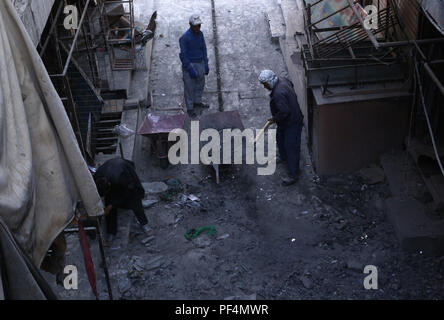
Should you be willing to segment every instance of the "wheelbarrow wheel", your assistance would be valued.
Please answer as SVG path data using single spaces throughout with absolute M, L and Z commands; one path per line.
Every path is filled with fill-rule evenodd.
M 160 166 L 163 170 L 164 169 L 168 168 L 169 164 L 169 162 L 168 158 L 161 158 L 160 161 Z

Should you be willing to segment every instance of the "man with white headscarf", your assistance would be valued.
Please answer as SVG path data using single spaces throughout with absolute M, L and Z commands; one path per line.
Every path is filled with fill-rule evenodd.
M 301 141 L 301 133 L 303 125 L 303 115 L 300 109 L 296 94 L 292 82 L 284 77 L 278 77 L 272 70 L 263 70 L 259 77 L 259 81 L 267 90 L 271 91 L 270 96 L 270 108 L 272 116 L 271 120 L 277 124 L 277 136 L 276 136 L 280 159 L 276 162 L 286 162 L 288 167 L 289 173 L 288 177 L 283 178 L 282 185 L 287 186 L 291 185 L 297 182 L 299 175 L 300 147 Z

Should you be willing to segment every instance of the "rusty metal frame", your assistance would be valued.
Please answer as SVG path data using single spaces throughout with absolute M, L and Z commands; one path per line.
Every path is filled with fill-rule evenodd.
M 378 12 L 380 24 L 376 30 L 370 30 L 365 27 L 363 18 L 359 11 L 358 4 L 360 0 L 345 0 L 349 4 L 336 11 L 331 13 L 317 21 L 312 21 L 311 11 L 313 7 L 317 6 L 328 0 L 319 0 L 312 4 L 308 3 L 304 0 L 305 7 L 306 27 L 306 32 L 310 54 L 304 52 L 303 57 L 305 62 L 305 66 L 308 71 L 328 70 L 332 68 L 339 69 L 352 67 L 359 68 L 367 68 L 372 64 L 379 63 L 389 65 L 395 61 L 390 53 L 400 48 L 412 46 L 416 49 L 423 60 L 424 69 L 435 83 L 443 95 L 444 93 L 444 87 L 430 66 L 420 47 L 422 45 L 444 42 L 444 38 L 415 40 L 417 39 L 409 39 L 405 31 L 406 25 L 399 12 L 397 4 L 392 0 L 386 0 L 387 7 Z M 320 23 L 337 15 L 350 8 L 358 22 L 346 27 L 335 26 L 330 28 L 319 29 L 315 27 Z M 404 35 L 404 39 L 397 41 L 387 41 L 387 36 L 383 42 L 377 39 L 377 35 L 382 32 L 386 32 L 392 28 L 399 28 Z M 337 31 L 320 40 L 317 34 L 327 32 L 332 33 L 333 31 Z M 356 54 L 357 51 L 366 46 L 369 50 L 362 55 Z M 413 10 L 421 11 L 420 4 L 413 0 L 408 0 L 417 5 Z M 326 62 L 336 62 L 336 66 L 322 66 Z M 310 63 L 321 64 L 319 67 L 309 67 Z M 381 0 L 375 0 L 379 9 Z M 371 54 L 372 48 L 368 47 L 369 43 L 374 48 Z M 351 61 L 354 65 L 349 65 Z M 347 56 L 343 55 L 345 52 Z
M 76 31 L 69 53 L 62 72 L 61 74 L 51 75 L 51 77 L 62 77 L 66 76 L 68 69 L 70 63 L 74 52 L 76 47 L 77 41 L 81 32 L 84 20 L 91 1 L 92 0 L 86 0 L 86 3 L 82 13 L 81 18 L 79 22 L 78 28 Z
M 101 0 L 99 4 L 99 10 L 102 21 L 102 27 L 106 46 L 110 56 L 111 64 L 113 70 L 134 70 L 136 66 L 135 24 L 134 13 L 134 5 L 133 0 L 117 0 L 109 1 Z M 110 26 L 106 10 L 106 6 L 111 4 L 117 4 L 128 5 L 128 11 L 124 8 L 124 16 L 129 16 L 130 27 L 116 28 L 111 29 Z M 129 59 L 117 58 L 115 52 L 115 45 L 129 45 Z M 113 32 L 123 32 L 129 32 L 129 39 L 121 39 L 113 38 L 111 34 Z
M 66 61 L 64 65 L 63 64 L 59 48 L 59 42 L 57 34 L 55 27 L 57 24 L 60 14 L 62 6 L 59 7 L 55 18 L 53 19 L 51 28 L 42 50 L 41 55 L 45 52 L 50 38 L 54 35 L 56 44 L 57 61 L 63 73 L 57 74 L 49 75 L 51 79 L 61 79 L 65 91 L 67 96 L 66 98 L 68 103 L 68 112 L 71 113 L 70 119 L 72 121 L 79 140 L 79 145 L 83 156 L 86 157 L 86 153 L 85 148 L 80 130 L 80 127 L 76 110 L 76 106 L 72 94 L 70 85 L 69 80 L 67 76 L 68 67 L 71 62 L 72 56 L 75 49 L 78 38 L 80 34 L 85 16 L 91 0 L 87 0 L 80 20 L 78 28 L 76 32 Z
M 306 31 L 308 42 L 312 57 L 323 59 L 329 58 L 340 52 L 345 51 L 354 59 L 357 57 L 354 51 L 354 46 L 363 42 L 370 42 L 375 49 L 380 49 L 380 43 L 376 35 L 383 33 L 387 34 L 390 29 L 395 28 L 399 25 L 395 12 L 391 5 L 387 5 L 387 7 L 378 11 L 378 15 L 379 25 L 377 29 L 373 30 L 365 28 L 364 18 L 358 10 L 363 10 L 358 6 L 359 0 L 346 0 L 347 5 L 339 9 L 316 21 L 312 21 L 312 8 L 319 5 L 328 0 L 319 0 L 312 4 L 308 3 L 304 0 L 305 5 Z M 338 16 L 346 10 L 352 10 L 356 22 L 347 26 L 334 26 L 327 28 L 317 28 L 320 23 Z M 376 0 L 378 9 L 381 7 L 380 0 Z M 387 0 L 387 4 L 391 4 L 390 0 Z M 326 36 L 323 39 L 322 34 Z
M 59 73 L 49 75 L 54 84 L 60 81 L 62 93 L 61 99 L 64 104 L 75 133 L 78 139 L 79 146 L 84 157 L 86 157 L 87 153 L 80 128 L 79 119 L 77 113 L 77 107 L 72 94 L 68 72 L 70 64 L 74 64 L 91 89 L 93 90 L 99 101 L 104 103 L 96 87 L 97 83 L 94 72 L 92 59 L 94 55 L 88 42 L 87 35 L 85 28 L 85 22 L 89 22 L 88 10 L 92 5 L 93 1 L 89 0 L 83 0 L 82 4 L 80 0 L 77 0 L 77 4 L 82 6 L 82 10 L 81 17 L 79 21 L 78 27 L 72 37 L 64 37 L 73 41 L 69 43 L 64 43 L 59 36 L 57 30 L 57 26 L 60 22 L 60 16 L 64 5 L 59 6 L 55 14 L 50 14 L 51 24 L 46 40 L 41 48 L 40 56 L 44 56 L 49 43 L 52 39 L 55 48 L 57 69 Z M 88 75 L 83 71 L 74 58 L 74 53 L 78 51 L 78 43 L 81 36 L 84 38 L 88 57 L 88 62 L 91 69 L 92 77 L 92 83 Z M 66 55 L 66 60 L 62 58 L 61 49 Z M 62 5 L 65 2 L 61 1 Z

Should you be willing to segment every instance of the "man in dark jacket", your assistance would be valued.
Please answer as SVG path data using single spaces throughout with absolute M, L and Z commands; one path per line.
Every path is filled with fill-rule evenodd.
M 194 111 L 194 107 L 207 108 L 210 106 L 202 103 L 202 96 L 205 84 L 205 76 L 209 74 L 209 69 L 206 42 L 203 33 L 200 31 L 202 22 L 198 14 L 193 14 L 189 19 L 190 28 L 179 38 L 180 52 L 179 56 L 182 63 L 185 102 L 187 107 L 187 111 L 190 117 L 195 117 L 196 115 Z
M 148 221 L 145 215 L 142 203 L 145 193 L 145 191 L 136 173 L 134 163 L 120 158 L 117 158 L 106 161 L 103 165 L 99 167 L 94 175 L 94 179 L 100 196 L 105 197 L 105 215 L 107 231 L 109 235 L 115 236 L 117 232 L 117 208 L 131 209 L 134 213 L 138 221 L 146 233 L 150 233 L 152 230 L 148 225 Z
M 296 94 L 292 82 L 285 78 L 276 76 L 274 72 L 270 70 L 263 70 L 259 77 L 259 81 L 263 84 L 265 88 L 271 91 L 270 96 L 270 107 L 272 116 L 271 120 L 277 124 L 277 133 L 276 137 L 280 158 L 277 162 L 287 162 L 289 173 L 288 177 L 283 179 L 282 184 L 286 187 L 297 182 L 299 175 L 300 147 L 301 141 L 301 133 L 303 125 L 303 115 L 300 109 Z

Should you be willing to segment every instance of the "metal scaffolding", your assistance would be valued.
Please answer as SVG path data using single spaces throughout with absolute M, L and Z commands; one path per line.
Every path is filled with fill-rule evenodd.
M 110 55 L 112 70 L 134 70 L 136 66 L 135 33 L 134 6 L 133 0 L 112 1 L 100 0 L 99 3 L 99 8 L 101 19 L 101 23 L 106 45 Z
M 444 38 L 435 32 L 423 33 L 424 16 L 428 16 L 423 7 L 423 2 L 416 0 L 340 0 L 336 1 L 322 0 L 304 0 L 305 9 L 304 13 L 307 44 L 303 46 L 302 54 L 307 80 L 307 87 L 321 93 L 322 97 L 334 98 L 340 95 L 351 94 L 361 97 L 373 93 L 381 94 L 383 90 L 394 92 L 401 89 L 409 92 L 412 87 L 420 94 L 420 100 L 412 102 L 421 106 L 433 148 L 433 153 L 439 168 L 439 174 L 444 175 L 443 163 L 440 159 L 439 142 L 436 135 L 438 125 L 438 117 L 435 113 L 434 129 L 430 117 L 432 107 L 425 99 L 425 93 L 422 87 L 422 82 L 427 83 L 444 97 L 444 88 L 440 68 L 444 61 L 441 57 L 433 57 L 432 52 L 443 48 Z M 371 15 L 378 23 L 368 26 L 370 14 L 364 9 L 368 4 L 378 8 Z M 348 89 L 338 94 L 332 86 L 342 86 Z M 384 89 L 379 88 L 370 90 L 372 84 L 384 84 Z M 437 21 L 430 21 L 436 27 Z
M 380 48 L 379 41 L 389 41 L 394 34 L 395 28 L 399 27 L 399 22 L 396 16 L 395 9 L 390 0 L 374 0 L 373 5 L 378 8 L 377 14 L 377 23 L 373 23 L 372 28 L 365 27 L 365 21 L 367 14 L 361 5 L 359 0 L 342 0 L 340 8 L 332 7 L 328 0 L 322 0 L 316 1 L 305 0 L 305 8 L 306 30 L 310 50 L 312 57 L 319 59 L 327 59 L 339 53 L 346 53 L 349 58 L 359 58 L 363 50 L 355 52 L 354 48 L 358 45 L 362 47 L 362 44 L 371 45 L 376 49 Z
M 307 43 L 303 51 L 303 58 L 309 79 L 308 83 L 309 87 L 348 84 L 368 83 L 384 81 L 401 81 L 408 77 L 406 65 L 411 57 L 408 48 L 414 47 L 422 57 L 421 45 L 444 42 L 444 38 L 416 40 L 417 19 L 421 9 L 417 0 L 406 0 L 399 2 L 392 0 L 348 0 L 336 1 L 334 6 L 329 0 L 304 0 L 305 8 L 304 12 Z M 378 9 L 376 13 L 377 23 L 372 29 L 365 25 L 369 15 L 364 9 L 364 5 L 373 5 Z M 423 66 L 433 79 L 437 78 L 427 63 Z M 442 84 L 437 82 L 438 87 L 442 89 Z M 404 16 L 399 12 L 403 10 Z M 341 74 L 336 73 L 340 70 Z
M 80 18 L 77 29 L 68 30 L 64 28 L 63 23 L 64 17 L 62 13 L 65 2 L 61 0 L 50 16 L 50 22 L 39 46 L 39 52 L 46 66 L 51 79 L 64 105 L 84 157 L 88 155 L 92 157 L 89 138 L 91 129 L 92 121 L 88 121 L 101 111 L 103 100 L 100 95 L 99 81 L 95 51 L 95 46 L 90 29 L 89 10 L 92 10 L 94 1 L 88 0 L 73 0 L 69 2 L 81 10 Z M 79 85 L 79 81 L 86 83 L 83 87 Z

